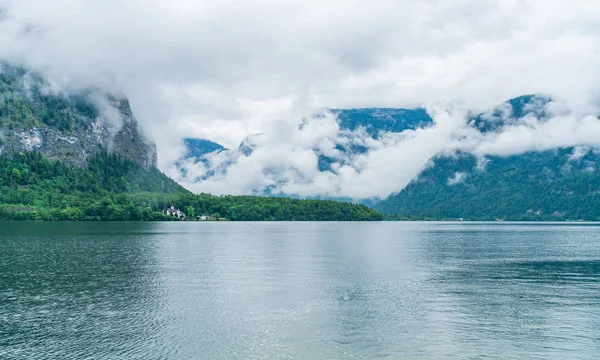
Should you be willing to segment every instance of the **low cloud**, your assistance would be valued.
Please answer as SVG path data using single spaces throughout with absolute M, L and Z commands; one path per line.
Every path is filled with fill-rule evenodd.
M 406 186 L 437 154 L 467 151 L 483 159 L 487 155 L 508 155 L 574 145 L 597 147 L 600 70 L 600 3 L 591 0 L 561 1 L 488 1 L 444 2 L 435 0 L 375 1 L 258 0 L 239 2 L 174 0 L 170 1 L 122 0 L 0 0 L 0 58 L 38 71 L 63 88 L 97 87 L 126 94 L 139 121 L 158 146 L 159 166 L 193 190 L 221 193 L 251 193 L 267 187 L 271 193 L 359 198 L 384 197 Z M 330 115 L 312 120 L 315 108 L 428 107 L 436 124 L 430 127 L 372 139 L 359 131 L 345 134 Z M 484 133 L 469 125 L 465 108 L 480 113 L 510 98 L 529 93 L 542 93 L 559 100 L 543 105 L 551 116 L 539 119 L 532 116 L 504 125 L 500 131 Z M 182 138 L 204 138 L 218 142 L 231 150 L 211 155 L 209 166 L 185 163 L 186 174 L 180 174 L 171 166 L 183 156 Z M 237 152 L 238 143 L 251 136 L 254 150 L 249 157 Z M 351 144 L 365 146 L 366 152 L 349 156 L 337 149 Z M 332 158 L 331 171 L 318 171 L 318 155 Z M 509 118 L 508 108 L 493 116 Z M 305 119 L 310 119 L 304 127 L 297 126 Z
M 513 111 L 503 104 L 495 112 L 503 116 L 503 122 L 493 131 L 480 131 L 470 119 L 472 115 L 464 108 L 440 105 L 430 108 L 429 112 L 434 122 L 431 126 L 397 133 L 383 133 L 375 140 L 362 128 L 353 131 L 341 130 L 334 115 L 330 113 L 322 113 L 304 120 L 303 126 L 292 126 L 285 131 L 267 133 L 252 137 L 245 143 L 254 150 L 249 156 L 235 149 L 209 155 L 207 163 L 195 163 L 192 159 L 169 168 L 170 175 L 192 190 L 219 193 L 264 193 L 292 195 L 303 197 L 337 197 L 357 199 L 382 198 L 401 190 L 421 172 L 437 155 L 451 155 L 459 151 L 473 154 L 479 159 L 477 169 L 485 172 L 486 156 L 509 156 L 531 151 L 543 151 L 557 148 L 576 147 L 573 158 L 582 156 L 583 149 L 600 148 L 600 121 L 595 115 L 584 115 L 577 111 L 568 111 L 568 105 L 558 101 L 539 101 L 535 97 L 529 110 L 536 111 L 519 118 L 509 118 Z M 318 160 L 320 155 L 324 155 L 332 161 L 330 170 L 319 171 Z M 465 181 L 466 173 L 457 173 L 447 181 L 449 186 Z M 364 147 L 364 152 L 339 151 L 357 145 Z M 495 122 L 491 117 L 481 116 L 486 120 Z M 180 168 L 186 169 L 183 176 Z
M 464 182 L 468 174 L 463 172 L 456 172 L 452 177 L 448 179 L 447 184 L 448 185 L 450 186 L 458 184 Z

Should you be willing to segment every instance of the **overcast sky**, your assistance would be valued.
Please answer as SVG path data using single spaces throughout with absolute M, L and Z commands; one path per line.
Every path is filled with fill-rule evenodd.
M 521 151 L 591 142 L 574 134 L 567 144 L 556 139 L 555 129 L 579 129 L 581 137 L 589 133 L 585 116 L 597 112 L 600 59 L 600 1 L 468 1 L 353 1 L 309 1 L 75 0 L 0 0 L 0 7 L 4 9 L 0 23 L 0 57 L 25 64 L 71 86 L 101 86 L 121 91 L 130 99 L 136 116 L 158 146 L 161 169 L 166 170 L 179 155 L 182 137 L 201 137 L 235 148 L 247 136 L 258 133 L 266 134 L 260 144 L 269 155 L 257 155 L 247 167 L 231 170 L 250 180 L 220 179 L 234 193 L 245 193 L 264 180 L 265 161 L 300 170 L 310 181 L 310 190 L 288 190 L 303 195 L 383 196 L 400 189 L 424 167 L 431 156 L 448 149 L 452 139 L 464 126 L 464 109 L 484 110 L 518 95 L 540 92 L 561 100 L 561 106 L 569 109 L 568 121 L 563 115 L 552 128 L 524 136 L 522 129 L 510 129 L 500 139 L 482 139 L 479 133 L 469 137 L 469 150 L 480 154 L 509 152 L 518 137 Z M 295 126 L 305 116 L 322 107 L 417 107 L 435 108 L 444 125 L 407 139 L 397 139 L 373 145 L 373 154 L 353 167 L 351 175 L 317 174 L 312 167 L 313 155 L 295 152 L 297 148 L 309 151 L 316 141 L 336 137 L 335 120 L 330 133 L 297 134 Z M 394 177 L 380 191 L 367 194 L 357 190 L 381 176 Z M 188 186 L 200 191 L 228 192 L 222 187 L 209 183 Z M 310 139 L 290 149 L 289 143 L 301 135 Z M 396 153 L 408 149 L 416 155 L 406 160 Z M 302 164 L 284 165 L 299 156 L 307 156 Z M 291 187 L 299 185 L 289 174 L 282 179 Z M 423 141 L 440 141 L 434 146 Z M 279 141 L 286 138 L 287 147 Z

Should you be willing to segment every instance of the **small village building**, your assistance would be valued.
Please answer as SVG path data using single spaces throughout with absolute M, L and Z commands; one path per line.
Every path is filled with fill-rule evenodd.
M 178 218 L 183 219 L 185 218 L 185 214 L 179 209 L 175 209 L 174 206 L 172 206 L 166 210 L 166 214 L 169 216 L 177 217 Z

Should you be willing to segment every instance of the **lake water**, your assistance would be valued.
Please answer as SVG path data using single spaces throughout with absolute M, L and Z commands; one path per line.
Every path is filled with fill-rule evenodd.
M 523 359 L 591 359 L 600 357 L 600 226 L 591 224 L 423 223 L 0 223 L 0 359 L 409 359 L 482 358 Z

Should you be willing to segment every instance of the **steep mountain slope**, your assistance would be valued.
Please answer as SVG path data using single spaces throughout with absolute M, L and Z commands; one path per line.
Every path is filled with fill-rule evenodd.
M 38 151 L 48 158 L 85 166 L 87 158 L 103 151 L 110 151 L 139 164 L 148 169 L 156 166 L 157 159 L 156 148 L 142 133 L 127 100 L 96 89 L 91 89 L 68 94 L 56 90 L 38 74 L 21 68 L 0 64 L 0 153 L 18 153 L 24 151 Z

